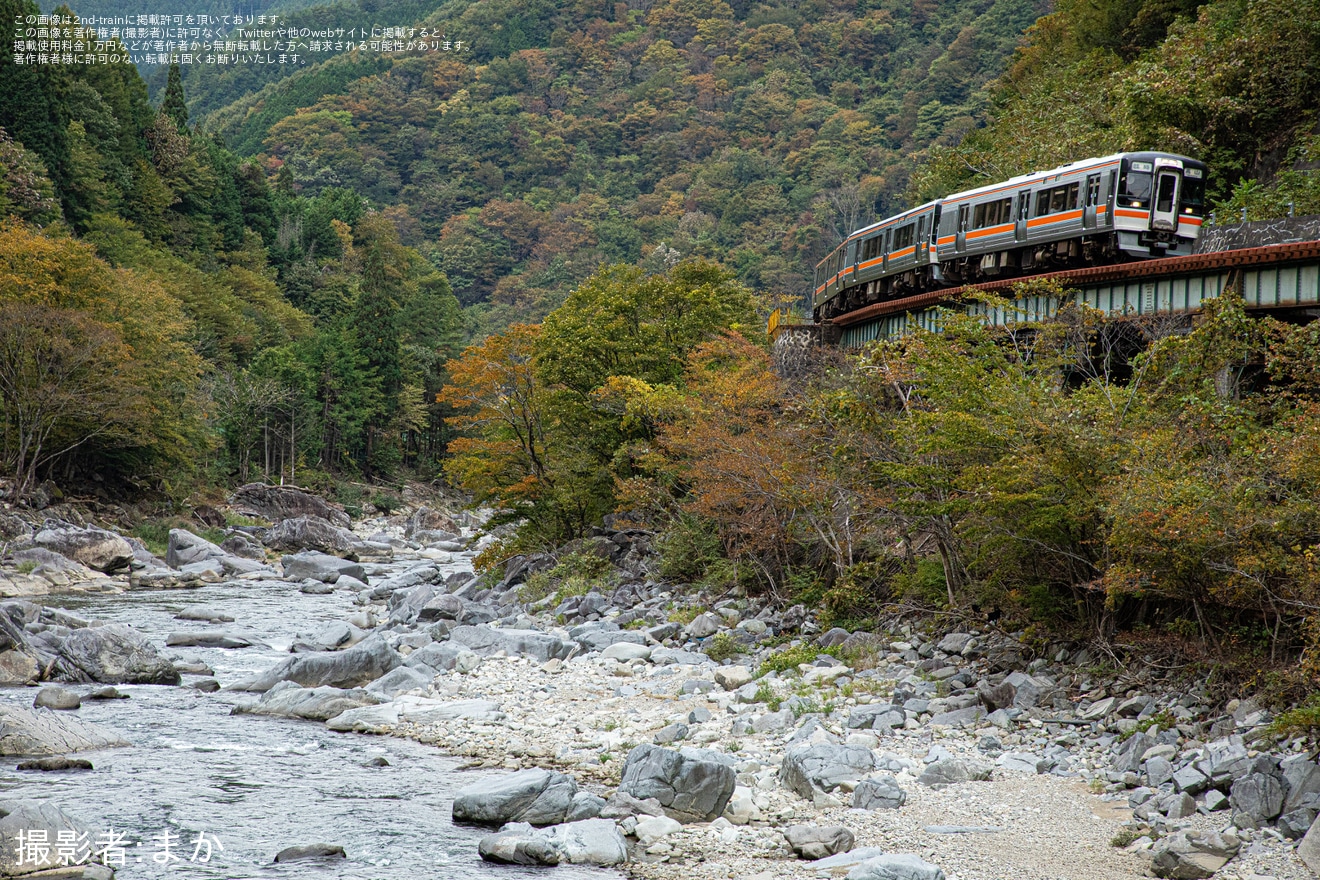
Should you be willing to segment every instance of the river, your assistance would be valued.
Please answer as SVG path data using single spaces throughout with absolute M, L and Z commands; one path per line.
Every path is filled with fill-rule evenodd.
M 133 747 L 84 754 L 96 767 L 90 772 L 18 772 L 15 760 L 0 770 L 0 798 L 49 800 L 83 821 L 101 837 L 112 831 L 124 840 L 122 878 L 281 878 L 325 873 L 309 861 L 273 865 L 274 854 L 289 846 L 322 843 L 343 845 L 349 859 L 332 863 L 334 877 L 367 880 L 544 876 L 545 869 L 489 865 L 477 857 L 477 842 L 486 830 L 454 826 L 449 819 L 453 794 L 483 774 L 458 769 L 460 761 L 411 740 L 331 732 L 319 723 L 230 714 L 231 707 L 254 696 L 223 692 L 207 694 L 185 686 L 197 676 L 184 676 L 184 687 L 118 685 L 131 699 L 84 702 L 77 717 L 116 729 Z M 308 596 L 286 582 L 237 580 L 192 590 L 138 591 L 117 595 L 50 597 L 44 603 L 89 618 L 130 623 L 168 655 L 206 662 L 222 685 L 261 671 L 288 657 L 288 648 L 298 634 L 310 634 L 358 609 L 350 592 Z M 241 634 L 270 646 L 236 650 L 163 647 L 169 632 L 218 629 Z M 236 622 L 217 625 L 174 619 L 186 606 L 207 606 L 232 616 Z M 561 880 L 616 877 L 611 871 L 564 865 L 552 871 Z M 0 689 L 0 700 L 30 707 L 35 688 Z M 64 685 L 85 695 L 90 686 Z M 383 577 L 391 567 L 373 567 Z

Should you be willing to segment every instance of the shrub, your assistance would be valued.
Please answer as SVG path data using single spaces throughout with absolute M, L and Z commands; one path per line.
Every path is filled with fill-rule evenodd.
M 714 635 L 704 647 L 704 651 L 711 660 L 717 663 L 722 663 L 726 660 L 743 653 L 742 647 L 730 633 L 725 632 Z

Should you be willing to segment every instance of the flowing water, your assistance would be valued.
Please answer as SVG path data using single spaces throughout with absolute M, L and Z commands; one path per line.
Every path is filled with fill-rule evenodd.
M 122 840 L 121 878 L 271 878 L 325 876 L 371 880 L 545 876 L 545 869 L 487 865 L 476 855 L 481 829 L 454 826 L 449 819 L 453 793 L 483 774 L 458 769 L 459 761 L 409 740 L 331 732 L 320 723 L 228 714 L 234 705 L 253 696 L 222 692 L 208 695 L 187 687 L 120 685 L 131 699 L 84 702 L 77 717 L 116 729 L 133 747 L 85 753 L 96 769 L 89 772 L 18 772 L 15 759 L 0 768 L 0 798 L 48 800 L 85 822 L 101 840 L 111 831 Z M 236 581 L 190 590 L 135 592 L 114 596 L 51 597 L 45 604 L 68 609 L 83 617 L 129 622 L 169 655 L 206 662 L 223 685 L 265 669 L 288 656 L 288 647 L 299 633 L 308 635 L 356 610 L 350 592 L 311 597 L 284 582 Z M 169 632 L 218 629 L 260 640 L 270 647 L 240 649 L 163 648 Z M 290 845 L 339 844 L 348 852 L 348 861 L 273 863 L 274 854 Z M 236 622 L 216 625 L 173 619 L 183 607 L 204 605 L 234 617 Z M 564 865 L 551 870 L 557 880 L 618 876 L 603 870 Z M 30 707 L 35 689 L 0 689 L 0 700 Z M 85 695 L 92 687 L 66 686 Z M 372 765 L 383 756 L 387 766 Z

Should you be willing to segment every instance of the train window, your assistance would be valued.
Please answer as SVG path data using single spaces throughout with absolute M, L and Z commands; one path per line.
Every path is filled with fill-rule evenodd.
M 1156 210 L 1162 213 L 1171 212 L 1174 208 L 1173 202 L 1176 194 L 1177 184 L 1177 176 L 1172 174 L 1161 174 L 1159 183 Z
M 1129 171 L 1124 176 L 1121 186 L 1123 193 L 1123 200 L 1133 207 L 1146 207 L 1151 196 L 1152 186 L 1152 174 L 1144 171 Z
M 976 206 L 974 210 L 973 224 L 974 228 L 982 228 L 987 225 L 986 220 L 986 210 L 988 205 L 983 203 Z
M 914 224 L 910 223 L 897 229 L 894 234 L 893 247 L 894 250 L 900 250 L 912 245 L 914 238 Z
M 1201 215 L 1204 209 L 1205 181 L 1199 169 L 1190 169 L 1185 169 L 1181 197 L 1182 214 Z M 1196 177 L 1190 176 L 1193 171 L 1197 173 Z
M 1086 181 L 1087 185 L 1086 204 L 1087 207 L 1094 207 L 1099 204 L 1100 186 L 1100 175 L 1094 174 L 1088 176 Z
M 1050 195 L 1051 191 L 1048 189 L 1044 189 L 1038 192 L 1037 199 L 1036 214 L 1038 217 L 1050 213 Z

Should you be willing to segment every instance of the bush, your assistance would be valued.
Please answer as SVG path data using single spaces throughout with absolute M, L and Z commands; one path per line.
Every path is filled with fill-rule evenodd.
M 742 647 L 730 633 L 725 632 L 714 635 L 704 647 L 704 651 L 711 660 L 717 663 L 721 663 L 744 652 Z
M 659 573 L 663 579 L 676 582 L 696 582 L 704 579 L 712 565 L 729 562 L 723 558 L 722 549 L 716 530 L 710 524 L 690 515 L 682 514 L 673 520 L 658 538 L 656 544 L 659 555 Z
M 370 502 L 378 511 L 387 516 L 393 513 L 401 507 L 403 502 L 398 496 L 392 493 L 382 492 L 374 494 L 370 499 Z

